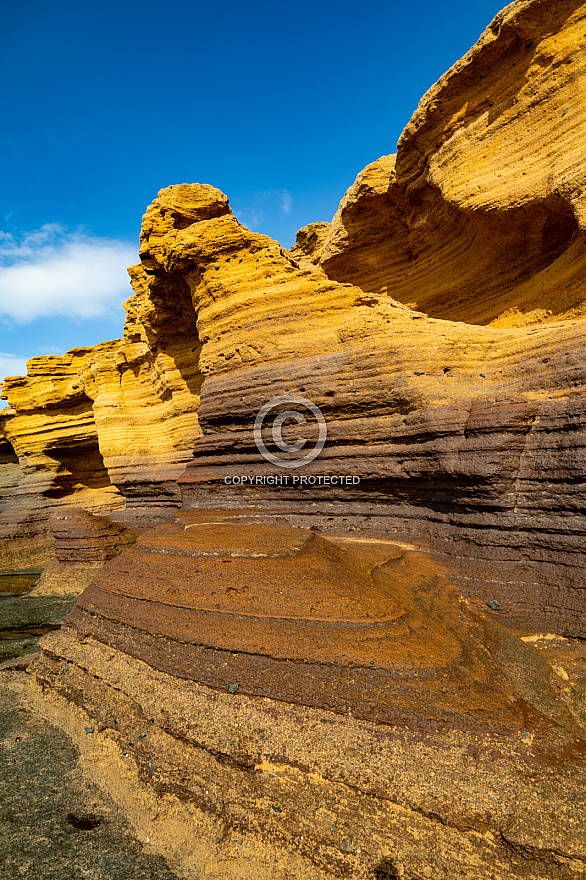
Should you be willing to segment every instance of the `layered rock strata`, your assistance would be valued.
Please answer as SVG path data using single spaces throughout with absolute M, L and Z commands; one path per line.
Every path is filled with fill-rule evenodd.
M 145 215 L 140 246 L 141 264 L 130 269 L 134 294 L 128 302 L 124 339 L 50 359 L 34 359 L 27 378 L 10 379 L 3 386 L 12 408 L 3 423 L 23 476 L 0 526 L 5 566 L 27 553 L 47 558 L 47 515 L 57 505 L 79 504 L 100 511 L 148 501 L 178 505 L 180 487 L 187 505 L 277 503 L 307 513 L 306 495 L 293 488 L 256 485 L 243 495 L 225 484 L 232 476 L 269 477 L 272 469 L 259 454 L 251 429 L 261 406 L 279 395 L 302 396 L 318 406 L 327 420 L 328 442 L 320 457 L 302 471 L 307 478 L 327 474 L 360 476 L 359 488 L 319 487 L 311 509 L 323 517 L 350 517 L 357 526 L 422 544 L 459 571 L 461 591 L 499 600 L 506 612 L 572 635 L 583 635 L 584 437 L 584 374 L 582 166 L 581 156 L 584 3 L 523 1 L 500 13 L 473 49 L 426 94 L 400 141 L 396 159 L 385 157 L 365 170 L 345 198 L 331 226 L 316 223 L 301 234 L 294 253 L 237 223 L 223 194 L 210 186 L 182 185 L 163 190 Z M 299 431 L 285 421 L 284 440 L 296 441 Z M 305 435 L 311 442 L 318 430 L 311 422 Z
M 152 816 L 180 809 L 204 849 L 192 876 L 275 878 L 540 878 L 569 880 L 585 871 L 584 805 L 586 712 L 585 635 L 586 447 L 582 107 L 584 3 L 520 0 L 499 14 L 476 45 L 424 98 L 392 157 L 385 157 L 362 172 L 332 222 L 303 229 L 293 251 L 239 224 L 222 192 L 199 183 L 163 189 L 145 214 L 123 340 L 32 364 L 28 376 L 3 385 L 12 409 L 3 419 L 5 465 L 23 471 L 14 502 L 35 496 L 46 520 L 55 506 L 58 553 L 72 554 L 68 508 L 87 496 L 126 526 L 148 500 L 167 504 L 167 519 L 111 560 L 123 532 L 75 513 L 86 541 L 94 525 L 107 543 L 92 578 L 60 632 L 47 635 L 33 671 L 41 684 L 76 704 L 107 753 L 119 755 L 157 799 Z M 99 469 L 64 454 L 77 448 L 98 450 Z M 324 431 L 328 436 L 319 456 L 302 461 Z M 258 413 L 272 405 L 260 430 Z M 94 471 L 104 483 L 88 485 Z
M 49 527 L 52 535 L 54 548 L 54 558 L 45 566 L 41 576 L 31 595 L 79 594 L 89 585 L 93 577 L 102 567 L 104 562 L 116 556 L 135 541 L 137 536 L 136 532 L 108 519 L 94 515 L 80 508 L 67 507 L 59 511 L 54 511 L 49 518 Z
M 427 92 L 399 140 L 397 156 L 386 156 L 366 168 L 346 194 L 319 251 L 306 247 L 308 256 L 336 280 L 351 282 L 372 293 L 385 293 L 432 316 L 470 323 L 514 326 L 584 315 L 586 250 L 585 175 L 582 153 L 586 132 L 586 64 L 583 50 L 586 9 L 580 0 L 560 2 L 518 2 L 510 4 L 493 20 L 476 45 Z M 302 235 L 297 250 L 311 239 Z
M 18 464 L 18 481 L 0 501 L 0 567 L 7 568 L 46 562 L 52 555 L 52 543 L 48 523 L 51 510 L 69 502 L 73 498 L 87 509 L 105 511 L 120 508 L 124 501 L 117 487 L 112 484 L 101 455 L 91 401 L 85 393 L 79 377 L 81 366 L 93 353 L 95 349 L 75 349 L 64 356 L 35 358 L 28 362 L 28 376 L 7 378 L 2 388 L 13 406 L 3 411 L 3 427 L 5 440 Z M 114 343 L 105 343 L 98 347 L 108 350 Z
M 143 534 L 133 548 L 109 562 L 81 597 L 62 630 L 43 638 L 43 656 L 33 665 L 37 679 L 84 708 L 92 730 L 117 743 L 142 780 L 157 794 L 156 813 L 168 811 L 177 800 L 184 805 L 207 857 L 195 873 L 209 878 L 249 876 L 373 878 L 387 866 L 391 876 L 454 878 L 575 878 L 586 862 L 586 839 L 583 833 L 586 709 L 583 654 L 569 643 L 562 660 L 549 656 L 459 599 L 444 572 L 422 554 L 385 542 L 352 542 L 326 538 L 315 531 L 258 523 L 258 514 L 181 514 L 175 522 Z
M 383 296 L 367 295 L 356 287 L 334 283 L 321 272 L 298 269 L 276 242 L 244 229 L 230 212 L 188 225 L 176 221 L 166 206 L 173 197 L 210 211 L 224 204 L 211 187 L 173 187 L 154 202 L 142 238 L 142 254 L 150 273 L 183 272 L 191 287 L 202 345 L 198 366 L 205 378 L 198 415 L 204 435 L 195 444 L 194 457 L 180 481 L 186 505 L 241 503 L 287 503 L 291 508 L 307 512 L 307 491 L 312 492 L 312 510 L 323 515 L 369 517 L 378 530 L 431 548 L 462 573 L 461 589 L 470 593 L 485 589 L 516 615 L 533 614 L 533 619 L 573 635 L 583 634 L 584 538 L 584 370 L 582 353 L 586 339 L 586 325 L 578 319 L 529 329 L 484 328 L 433 319 Z M 328 441 L 320 456 L 302 469 L 305 480 L 327 474 L 361 477 L 359 487 L 307 486 L 260 485 L 276 468 L 259 455 L 253 432 L 256 415 L 265 403 L 284 394 L 305 397 L 319 407 L 327 422 Z M 314 445 L 319 432 L 315 420 L 304 426 L 304 436 Z M 255 484 L 244 491 L 232 487 L 243 475 Z M 296 440 L 295 425 L 283 428 L 285 440 Z
M 1 480 L 10 480 L 10 491 L 0 503 L 0 568 L 46 562 L 53 556 L 49 520 L 51 512 L 71 505 L 100 513 L 119 511 L 127 505 L 179 505 L 179 494 L 176 481 L 191 456 L 194 440 L 201 435 L 197 418 L 201 380 L 197 367 L 198 342 L 193 305 L 174 291 L 172 279 L 167 281 L 163 294 L 158 283 L 136 267 L 130 270 L 132 283 L 138 292 L 125 303 L 127 314 L 124 338 L 84 349 L 74 349 L 61 357 L 41 357 L 30 360 L 27 377 L 9 377 L 3 381 L 3 395 L 11 407 L 3 411 L 4 444 L 14 460 L 0 463 Z

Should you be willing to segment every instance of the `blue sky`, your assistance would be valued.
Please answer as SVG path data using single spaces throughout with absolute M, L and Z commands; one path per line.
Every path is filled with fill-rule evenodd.
M 34 0 L 25 4 L 4 5 L 0 38 L 0 67 L 2 90 L 0 149 L 0 375 L 21 373 L 27 358 L 39 354 L 58 354 L 77 345 L 89 345 L 122 335 L 124 313 L 120 304 L 131 292 L 125 270 L 136 258 L 142 214 L 162 187 L 181 182 L 208 182 L 225 191 L 240 221 L 291 246 L 298 228 L 316 220 L 330 220 L 344 192 L 365 165 L 396 149 L 396 141 L 424 92 L 474 43 L 502 5 L 488 0 L 400 3 L 392 0 L 265 2 L 232 2 L 103 0 L 99 3 Z

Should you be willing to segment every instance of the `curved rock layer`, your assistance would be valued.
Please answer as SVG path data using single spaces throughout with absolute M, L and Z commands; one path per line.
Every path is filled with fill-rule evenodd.
M 329 230 L 319 223 L 303 233 L 294 256 L 268 237 L 246 230 L 232 214 L 226 196 L 210 186 L 184 184 L 163 189 L 144 217 L 139 264 L 130 270 L 134 294 L 128 301 L 124 339 L 30 363 L 29 377 L 8 379 L 3 386 L 11 407 L 2 422 L 24 475 L 0 522 L 3 559 L 30 552 L 48 553 L 47 518 L 51 509 L 72 504 L 98 511 L 152 502 L 188 505 L 280 504 L 301 516 L 331 517 L 431 549 L 458 575 L 461 593 L 499 601 L 506 612 L 571 635 L 584 635 L 585 450 L 584 446 L 585 324 L 583 318 L 582 117 L 584 3 L 523 0 L 504 9 L 469 53 L 427 93 L 401 139 L 396 161 L 387 158 L 366 169 Z M 285 470 L 261 457 L 252 430 L 260 408 L 283 394 L 311 400 L 327 420 L 327 443 L 320 456 L 297 472 L 308 480 L 336 475 L 337 483 L 263 485 L 263 479 Z M 270 423 L 281 420 L 284 443 L 297 443 L 301 428 L 283 415 L 286 403 L 266 420 L 265 442 L 274 453 Z M 369 283 L 381 263 L 395 280 L 392 285 Z M 301 435 L 314 443 L 319 427 L 310 417 Z M 234 477 L 255 480 L 245 491 L 234 487 Z M 503 318 L 505 307 L 523 315 Z M 546 315 L 543 326 L 525 325 Z
M 432 316 L 470 323 L 518 326 L 585 314 L 586 227 L 585 176 L 582 154 L 586 135 L 586 58 L 584 50 L 586 7 L 580 0 L 547 1 L 510 3 L 491 23 L 475 46 L 427 92 L 399 140 L 397 156 L 385 156 L 365 169 L 345 195 L 319 252 L 305 244 L 312 239 L 303 232 L 297 243 L 334 280 L 351 282 L 370 292 L 387 294 Z
M 482 328 L 429 318 L 386 297 L 367 295 L 356 287 L 331 282 L 323 273 L 300 269 L 276 242 L 243 228 L 211 188 L 183 186 L 167 189 L 153 205 L 141 239 L 144 265 L 156 277 L 181 272 L 190 285 L 202 347 L 198 365 L 204 379 L 198 416 L 204 434 L 195 444 L 195 457 L 179 481 L 187 505 L 282 502 L 307 513 L 306 493 L 311 492 L 314 512 L 373 516 L 382 531 L 425 544 L 461 571 L 463 591 L 474 592 L 488 580 L 492 595 L 519 612 L 539 612 L 543 623 L 574 635 L 584 634 L 584 413 L 586 323 L 576 320 L 530 329 Z M 252 427 L 262 405 L 282 395 L 301 396 L 319 407 L 327 422 L 327 443 L 320 456 L 301 470 L 305 479 L 327 474 L 355 478 L 359 485 L 295 486 L 292 470 L 289 485 L 260 485 L 280 468 L 260 457 Z M 169 201 L 211 211 L 215 202 L 218 216 L 186 225 L 187 210 L 169 212 Z M 314 445 L 319 429 L 314 419 L 304 426 L 304 436 Z M 299 433 L 290 423 L 283 428 L 284 440 L 295 440 Z M 254 482 L 243 494 L 232 486 L 243 477 Z
M 445 573 L 423 555 L 386 542 L 346 543 L 312 531 L 259 522 L 259 514 L 217 512 L 179 515 L 174 522 L 142 535 L 132 548 L 109 562 L 78 600 L 63 629 L 42 639 L 43 655 L 33 664 L 36 678 L 84 708 L 87 731 L 117 742 L 127 762 L 157 794 L 156 814 L 166 815 L 176 797 L 194 819 L 194 833 L 212 850 L 193 869 L 196 876 L 233 878 L 248 869 L 252 877 L 374 878 L 387 866 L 391 876 L 433 876 L 447 880 L 521 877 L 570 878 L 578 875 L 586 859 L 584 828 L 586 732 L 585 651 L 564 640 L 543 649 L 500 625 L 497 612 L 476 610 L 459 599 Z M 229 850 L 235 839 L 240 847 L 230 868 Z
M 351 707 L 352 716 L 387 724 L 402 723 L 414 728 L 518 730 L 525 725 L 524 704 L 511 698 L 511 686 L 497 660 L 504 637 L 498 624 L 479 615 L 457 597 L 441 569 L 424 555 L 385 542 L 337 543 L 310 530 L 254 522 L 254 518 L 224 514 L 183 514 L 173 523 L 143 534 L 132 549 L 108 563 L 79 598 L 66 624 L 76 629 L 80 639 L 92 637 L 147 662 L 153 668 L 225 690 L 236 677 L 241 692 L 342 712 Z M 571 712 L 560 715 L 572 728 Z

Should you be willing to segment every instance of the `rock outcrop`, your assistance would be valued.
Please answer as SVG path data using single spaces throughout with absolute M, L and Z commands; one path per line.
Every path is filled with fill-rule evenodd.
M 10 405 L 0 421 L 4 487 L 0 526 L 3 560 L 50 553 L 49 516 L 55 527 L 58 567 L 83 551 L 93 575 L 61 631 L 46 636 L 33 674 L 70 721 L 74 716 L 137 787 L 127 802 L 151 805 L 146 833 L 172 849 L 162 817 L 178 816 L 200 848 L 182 874 L 210 878 L 403 878 L 568 880 L 585 872 L 584 759 L 586 752 L 586 561 L 586 308 L 583 144 L 586 4 L 570 0 L 519 0 L 500 13 L 470 52 L 427 93 L 400 140 L 397 154 L 369 165 L 346 195 L 333 221 L 303 228 L 292 251 L 238 223 L 224 194 L 209 185 L 183 184 L 163 189 L 145 214 L 123 339 L 30 362 L 28 377 L 6 379 L 3 389 Z M 73 507 L 101 514 L 99 522 Z
M 586 131 L 586 68 L 583 45 L 586 11 L 581 0 L 562 2 L 515 2 L 498 14 L 476 45 L 427 92 L 399 140 L 397 156 L 385 156 L 362 172 L 344 198 L 316 262 L 334 279 L 353 283 L 372 293 L 385 293 L 432 316 L 470 323 L 513 326 L 585 315 L 586 301 L 583 282 L 586 265 L 586 176 L 582 155 Z
M 374 530 L 421 542 L 460 569 L 462 590 L 497 599 L 514 614 L 531 612 L 561 631 L 582 635 L 584 421 L 584 245 L 581 153 L 584 103 L 578 100 L 585 70 L 578 37 L 584 25 L 584 4 L 517 2 L 498 15 L 476 46 L 426 94 L 399 142 L 398 154 L 369 165 L 346 195 L 331 226 L 317 223 L 302 231 L 293 252 L 237 223 L 223 194 L 211 187 L 182 185 L 163 190 L 144 216 L 139 265 L 130 270 L 135 293 L 128 302 L 124 339 L 31 362 L 28 378 L 8 380 L 3 387 L 12 407 L 4 429 L 24 474 L 2 525 L 4 564 L 11 565 L 37 542 L 39 555 L 48 552 L 46 517 L 55 504 L 74 504 L 105 512 L 131 501 L 179 504 L 178 477 L 187 504 L 242 503 L 243 494 L 228 490 L 223 481 L 243 469 L 256 478 L 270 473 L 255 445 L 251 428 L 261 405 L 282 394 L 305 396 L 321 409 L 328 422 L 328 445 L 304 473 L 360 474 L 360 489 L 320 489 L 316 501 L 323 515 L 369 517 Z M 245 493 L 246 503 L 288 502 L 306 507 L 301 492 L 256 487 Z
M 201 434 L 197 418 L 201 380 L 197 367 L 198 342 L 193 305 L 173 288 L 175 281 L 167 279 L 164 290 L 139 267 L 130 270 L 132 283 L 137 291 L 125 304 L 127 315 L 124 338 L 83 349 L 74 349 L 61 357 L 41 357 L 30 360 L 26 377 L 5 378 L 2 391 L 11 406 L 3 412 L 4 448 L 17 460 L 0 464 L 3 480 L 10 480 L 11 490 L 0 503 L 0 567 L 9 568 L 46 562 L 52 555 L 52 542 L 48 520 L 51 511 L 72 505 L 100 513 L 119 511 L 127 505 L 177 505 L 180 501 L 176 480 L 191 457 L 194 442 Z
M 75 503 L 89 510 L 113 510 L 124 506 L 124 500 L 116 486 L 112 484 L 101 455 L 91 401 L 85 393 L 78 374 L 82 366 L 96 349 L 75 349 L 61 357 L 40 357 L 29 360 L 27 377 L 9 377 L 4 382 L 4 395 L 9 397 L 11 406 L 3 412 L 4 436 L 18 462 L 18 482 L 0 502 L 0 567 L 9 568 L 47 562 L 53 552 L 48 524 L 50 510 L 75 499 Z M 110 350 L 116 343 L 103 343 L 98 349 Z
M 574 0 L 557 3 L 514 2 L 497 17 L 474 48 L 427 93 L 400 140 L 396 158 L 384 157 L 361 173 L 331 224 L 314 224 L 302 231 L 292 254 L 267 237 L 247 230 L 233 216 L 226 197 L 212 186 L 180 185 L 163 190 L 144 216 L 139 264 L 130 270 L 134 293 L 128 302 L 124 339 L 30 363 L 29 377 L 6 380 L 4 390 L 12 408 L 4 429 L 24 476 L 4 514 L 2 550 L 5 566 L 37 546 L 37 557 L 47 554 L 47 516 L 53 507 L 73 504 L 103 513 L 129 503 L 186 504 L 282 504 L 298 514 L 317 514 L 321 528 L 346 528 L 346 517 L 374 532 L 420 543 L 454 568 L 463 594 L 498 600 L 514 620 L 524 618 L 572 635 L 583 635 L 584 437 L 584 246 L 581 150 L 584 103 L 580 99 L 585 67 L 580 43 L 586 7 Z M 282 394 L 308 398 L 325 414 L 329 439 L 321 455 L 302 471 L 307 477 L 327 473 L 361 476 L 359 487 L 320 486 L 309 511 L 302 487 L 258 485 L 239 491 L 225 484 L 233 476 L 266 477 L 274 470 L 258 453 L 252 429 L 261 406 Z M 284 438 L 296 438 L 294 425 L 285 423 Z M 318 431 L 314 421 L 307 427 L 309 441 Z
M 164 191 L 152 207 L 142 241 L 143 260 L 155 278 L 182 271 L 190 286 L 202 348 L 198 367 L 205 378 L 198 415 L 203 434 L 180 482 L 186 505 L 288 503 L 291 510 L 307 512 L 307 487 L 260 485 L 276 468 L 259 455 L 253 432 L 255 417 L 264 404 L 282 395 L 301 395 L 317 405 L 327 420 L 328 440 L 319 458 L 302 468 L 304 476 L 316 479 L 319 474 L 360 475 L 360 486 L 320 486 L 312 495 L 313 513 L 324 516 L 370 517 L 370 528 L 427 546 L 460 570 L 462 591 L 497 599 L 515 616 L 529 614 L 533 621 L 573 635 L 583 634 L 584 563 L 582 553 L 585 453 L 583 440 L 586 324 L 579 319 L 528 329 L 487 328 L 429 318 L 385 296 L 368 295 L 351 285 L 332 282 L 321 271 L 299 270 L 275 241 L 244 229 L 230 212 L 189 224 L 174 219 L 167 206 L 172 198 L 191 199 L 193 213 L 218 197 L 211 187 L 179 187 Z M 232 485 L 242 474 L 256 483 L 243 490 Z M 305 436 L 315 442 L 318 425 L 308 424 Z
M 133 544 L 137 536 L 135 532 L 121 524 L 90 513 L 83 509 L 68 506 L 54 511 L 49 518 L 49 529 L 53 539 L 54 557 L 44 568 L 38 583 L 31 592 L 31 596 L 68 594 L 67 595 L 79 594 L 87 587 L 106 561 L 113 558 L 125 549 Z
M 136 773 L 137 790 L 123 794 L 124 802 L 146 804 L 145 785 L 155 793 L 139 824 L 142 833 L 189 877 L 329 878 L 428 877 L 468 880 L 534 878 L 569 880 L 579 875 L 586 860 L 585 809 L 586 703 L 583 650 L 564 640 L 523 639 L 500 624 L 497 613 L 477 610 L 460 599 L 442 570 L 425 555 L 390 543 L 326 538 L 311 530 L 287 528 L 256 513 L 180 513 L 175 521 L 141 536 L 132 549 L 110 561 L 80 598 L 61 631 L 42 638 L 43 655 L 33 663 L 36 680 L 78 706 L 79 727 L 102 737 L 98 754 L 120 755 L 122 779 Z M 196 850 L 171 840 L 177 813 L 188 823 Z

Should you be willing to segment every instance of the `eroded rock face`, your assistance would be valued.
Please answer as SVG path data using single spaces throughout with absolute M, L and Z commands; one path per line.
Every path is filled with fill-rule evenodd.
M 225 196 L 211 186 L 183 184 L 163 190 L 144 215 L 139 264 L 130 270 L 134 294 L 128 301 L 124 339 L 32 363 L 28 378 L 10 379 L 3 386 L 12 408 L 4 429 L 24 474 L 4 521 L 2 553 L 19 556 L 26 544 L 45 553 L 46 515 L 56 505 L 79 504 L 97 511 L 132 503 L 188 504 L 278 503 L 307 516 L 307 492 L 257 485 L 244 494 L 225 485 L 233 475 L 266 476 L 274 469 L 259 455 L 251 430 L 260 407 L 275 397 L 290 394 L 309 398 L 329 422 L 327 447 L 303 474 L 359 475 L 360 487 L 319 489 L 312 509 L 323 528 L 329 516 L 424 545 L 459 572 L 462 592 L 500 601 L 506 612 L 573 635 L 583 635 L 584 438 L 584 373 L 582 163 L 583 102 L 577 101 L 585 70 L 581 38 L 585 6 L 571 0 L 553 4 L 534 1 L 513 3 L 496 18 L 474 48 L 426 94 L 400 141 L 397 157 L 384 157 L 363 171 L 331 224 L 314 224 L 302 231 L 294 253 L 239 224 Z M 284 439 L 298 436 L 290 423 Z
M 204 379 L 198 416 L 203 433 L 181 482 L 185 504 L 284 503 L 299 513 L 309 513 L 303 490 L 290 486 L 255 485 L 242 492 L 226 484 L 242 473 L 260 482 L 276 468 L 259 455 L 252 430 L 257 413 L 266 402 L 285 394 L 307 398 L 320 408 L 328 423 L 328 441 L 319 458 L 302 468 L 305 477 L 332 474 L 360 477 L 360 486 L 342 488 L 323 485 L 311 495 L 314 514 L 354 516 L 361 527 L 370 516 L 370 527 L 429 547 L 460 571 L 462 592 L 500 600 L 508 612 L 574 635 L 583 634 L 584 570 L 582 547 L 584 528 L 584 357 L 586 325 L 578 319 L 534 328 L 490 328 L 433 319 L 380 295 L 368 295 L 356 287 L 331 281 L 319 270 L 301 270 L 276 242 L 242 227 L 211 188 L 191 187 L 192 215 L 199 205 L 217 198 L 217 216 L 185 226 L 167 206 L 175 191 L 165 191 L 153 205 L 143 237 L 143 258 L 155 278 L 181 272 L 191 290 L 202 345 L 198 367 Z M 317 424 L 308 423 L 304 436 L 315 443 Z M 291 426 L 283 434 L 295 438 Z
M 586 132 L 586 68 L 583 45 L 586 10 L 581 0 L 560 2 L 515 2 L 506 7 L 488 27 L 476 45 L 427 92 L 399 140 L 397 156 L 384 156 L 361 173 L 341 203 L 318 261 L 332 279 L 354 283 L 373 293 L 386 293 L 433 316 L 471 323 L 516 326 L 585 314 L 584 276 L 586 261 L 585 171 L 581 155 Z
M 91 401 L 85 391 L 78 375 L 83 365 L 98 350 L 109 351 L 117 343 L 104 343 L 92 349 L 75 349 L 61 357 L 40 357 L 29 360 L 27 377 L 8 377 L 2 385 L 13 406 L 3 411 L 4 437 L 19 465 L 9 465 L 16 480 L 0 504 L 0 568 L 17 568 L 22 565 L 41 564 L 50 559 L 52 544 L 48 522 L 49 511 L 69 502 L 74 496 L 77 503 L 91 510 L 113 510 L 123 506 L 124 500 L 116 486 L 112 484 L 101 454 Z M 5 475 L 8 467 L 0 465 L 0 469 Z
M 104 562 L 118 555 L 121 551 L 134 542 L 136 536 L 119 524 L 92 514 L 80 508 L 68 508 L 64 510 L 52 512 L 49 522 L 55 545 L 55 559 L 61 563 L 81 563 Z
M 96 569 L 61 631 L 46 636 L 34 672 L 40 682 L 73 703 L 103 748 L 156 793 L 152 822 L 180 807 L 202 849 L 194 874 L 216 880 L 241 876 L 307 878 L 540 878 L 568 880 L 584 871 L 585 666 L 586 396 L 581 147 L 584 3 L 523 0 L 504 9 L 471 51 L 424 98 L 392 157 L 384 157 L 363 171 L 332 222 L 303 229 L 293 252 L 239 224 L 224 194 L 210 186 L 184 184 L 162 190 L 145 215 L 123 339 L 53 361 L 34 360 L 29 376 L 3 385 L 12 408 L 3 427 L 5 464 L 24 472 L 13 502 L 24 499 L 39 521 L 53 510 L 60 553 L 73 554 L 94 528 L 113 550 L 122 532 L 81 515 L 81 534 L 72 536 L 67 508 L 93 492 L 97 505 L 132 503 L 115 515 L 127 525 L 145 500 L 167 503 L 168 519 Z M 282 414 L 302 398 L 319 407 L 327 423 L 327 441 L 319 456 L 296 470 L 262 457 L 252 429 L 261 407 L 279 397 L 284 442 L 314 444 L 320 432 L 315 417 L 300 425 Z M 76 447 L 99 451 L 100 468 L 66 457 Z M 278 450 L 270 423 L 263 437 L 273 453 Z M 88 485 L 93 471 L 107 483 Z
M 19 464 L 0 461 L 1 480 L 10 481 L 10 491 L 0 509 L 0 569 L 43 563 L 52 557 L 52 542 L 48 520 L 51 511 L 74 505 L 96 513 L 119 510 L 129 503 L 178 506 L 180 499 L 176 481 L 191 457 L 194 440 L 201 435 L 197 417 L 201 379 L 198 369 L 199 345 L 192 304 L 183 281 L 152 279 L 140 266 L 129 269 L 136 293 L 125 303 L 127 314 L 124 338 L 83 349 L 74 349 L 61 357 L 41 357 L 30 360 L 27 377 L 8 377 L 3 384 L 3 393 L 11 405 L 3 415 L 4 436 Z
M 254 877 L 288 876 L 297 880 L 343 877 L 365 880 L 392 865 L 398 876 L 474 880 L 534 877 L 568 880 L 579 872 L 586 855 L 583 821 L 586 742 L 585 651 L 567 641 L 525 640 L 501 625 L 496 612 L 480 611 L 461 601 L 444 571 L 425 555 L 390 543 L 328 538 L 314 531 L 278 525 L 279 517 L 243 512 L 180 513 L 173 522 L 142 535 L 132 549 L 110 561 L 78 600 L 62 631 L 43 637 L 43 654 L 34 664 L 36 679 L 83 708 L 91 732 L 98 730 L 108 755 L 113 743 L 157 794 L 156 815 L 169 815 L 178 797 L 203 850 L 189 877 L 237 878 L 245 868 Z

